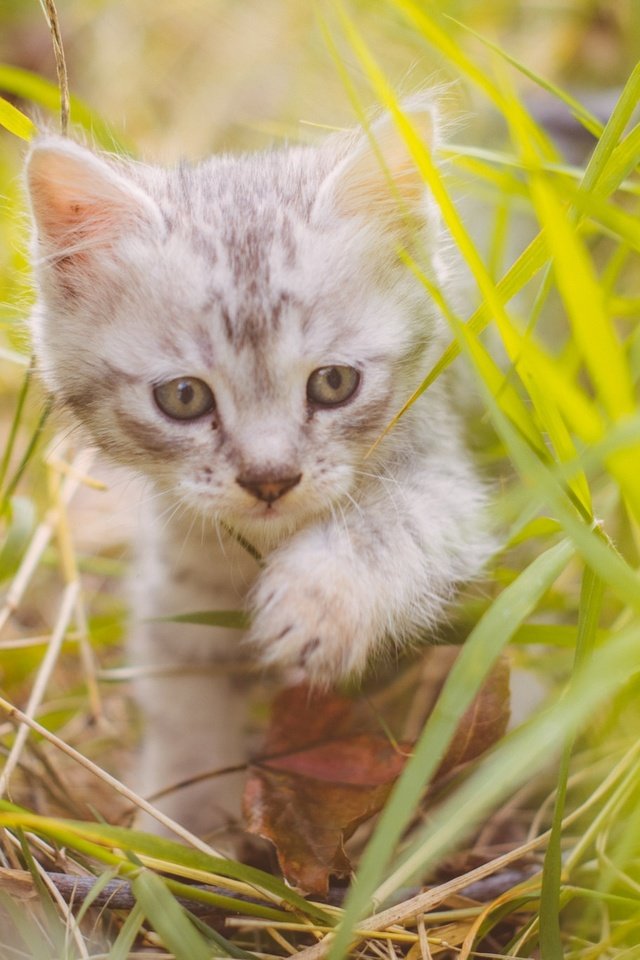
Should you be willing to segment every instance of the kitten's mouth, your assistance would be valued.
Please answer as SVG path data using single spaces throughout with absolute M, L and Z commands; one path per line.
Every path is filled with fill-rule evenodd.
M 258 516 L 262 519 L 270 519 L 281 518 L 283 514 L 281 509 L 273 503 L 269 503 L 263 504 L 261 503 L 257 505 L 257 511 L 253 510 L 253 516 Z

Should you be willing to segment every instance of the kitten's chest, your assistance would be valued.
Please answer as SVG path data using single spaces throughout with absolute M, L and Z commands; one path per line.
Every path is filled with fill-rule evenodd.
M 161 497 L 153 506 L 147 506 L 141 511 L 134 588 L 137 595 L 137 609 L 145 608 L 146 615 L 150 617 L 219 610 L 238 610 L 242 608 L 247 594 L 259 572 L 259 562 L 224 529 L 216 528 L 214 523 L 182 509 L 167 517 L 167 506 Z

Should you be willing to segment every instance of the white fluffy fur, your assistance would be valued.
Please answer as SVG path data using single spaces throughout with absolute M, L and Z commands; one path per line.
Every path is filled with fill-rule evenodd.
M 458 584 L 478 572 L 489 550 L 482 517 L 484 492 L 465 450 L 443 377 L 428 391 L 369 459 L 367 450 L 437 357 L 447 336 L 441 319 L 415 279 L 398 261 L 397 245 L 412 246 L 436 280 L 446 283 L 437 218 L 390 119 L 373 128 L 388 171 L 384 173 L 362 133 L 332 137 L 315 149 L 294 147 L 250 156 L 213 158 L 194 168 L 158 169 L 93 154 L 70 141 L 48 136 L 35 143 L 26 169 L 37 233 L 34 248 L 39 298 L 32 325 L 44 382 L 111 456 L 151 478 L 159 492 L 141 518 L 132 658 L 150 672 L 137 691 L 146 720 L 142 789 L 148 793 L 202 770 L 242 761 L 246 702 L 236 675 L 216 663 L 242 654 L 263 664 L 300 667 L 322 685 L 364 670 L 374 657 L 433 628 Z M 154 405 L 152 386 L 179 376 L 197 377 L 209 384 L 216 398 L 215 420 L 172 421 Z M 362 381 L 354 398 L 341 407 L 310 410 L 305 387 L 312 370 L 336 364 L 357 367 Z M 240 646 L 237 632 L 141 622 L 145 617 L 235 607 L 247 603 L 252 615 L 251 642 Z M 238 814 L 236 794 L 206 784 L 174 795 L 163 806 L 195 829 L 210 827 L 217 802 Z M 269 507 L 235 482 L 240 470 L 271 476 L 302 474 L 299 484 Z M 232 526 L 264 554 L 263 569 L 225 532 Z M 431 106 L 419 106 L 413 119 L 429 133 L 435 123 Z

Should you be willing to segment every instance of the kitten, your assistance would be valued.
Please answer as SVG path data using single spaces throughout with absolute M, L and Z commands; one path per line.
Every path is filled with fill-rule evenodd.
M 408 247 L 438 284 L 447 281 L 447 259 L 434 206 L 391 117 L 374 124 L 375 149 L 363 131 L 332 135 L 315 147 L 288 146 L 252 155 L 223 156 L 166 170 L 92 152 L 64 138 L 44 135 L 32 145 L 26 174 L 35 225 L 34 257 L 38 300 L 32 319 L 35 349 L 46 386 L 110 457 L 151 479 L 157 492 L 141 508 L 132 658 L 146 672 L 137 689 L 145 723 L 141 790 L 148 794 L 205 770 L 242 762 L 248 705 L 238 660 L 302 669 L 313 682 L 328 684 L 363 671 L 374 658 L 435 626 L 458 583 L 478 574 L 490 546 L 481 517 L 485 494 L 461 439 L 460 425 L 441 376 L 369 457 L 372 444 L 439 355 L 449 336 L 446 325 L 397 251 Z M 159 806 L 194 830 L 206 831 L 223 811 L 238 815 L 237 788 L 218 782 L 175 792 Z M 194 611 L 236 608 L 244 603 L 252 615 L 248 644 L 235 631 L 144 621 L 149 618 Z M 432 103 L 421 101 L 408 108 L 413 125 L 433 145 L 437 126 Z M 260 566 L 230 531 L 249 541 L 264 557 Z

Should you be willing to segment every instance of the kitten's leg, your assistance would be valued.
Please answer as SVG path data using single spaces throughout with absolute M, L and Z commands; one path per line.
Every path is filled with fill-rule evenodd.
M 490 550 L 490 541 L 481 521 L 484 493 L 463 452 L 455 450 L 446 460 L 443 456 L 425 457 L 386 479 L 374 480 L 349 509 L 336 510 L 333 519 L 305 529 L 273 553 L 253 592 L 254 621 L 251 638 L 260 646 L 264 663 L 298 664 L 315 681 L 325 684 L 348 674 L 361 672 L 374 654 L 390 640 L 395 643 L 422 634 L 436 623 L 457 584 L 478 573 Z
M 142 794 L 152 799 L 154 794 L 202 773 L 244 763 L 247 755 L 246 733 L 248 713 L 247 669 L 238 631 L 172 623 L 144 622 L 148 618 L 208 610 L 239 608 L 256 566 L 233 541 L 222 548 L 213 530 L 203 542 L 198 521 L 196 535 L 180 520 L 163 527 L 147 518 L 135 585 L 137 625 L 132 637 L 131 653 L 136 672 L 135 695 L 141 711 L 142 732 L 137 787 Z M 210 779 L 169 793 L 157 801 L 158 808 L 199 835 L 238 820 L 243 777 L 237 773 Z M 140 825 L 157 832 L 162 829 L 151 818 L 141 817 Z

